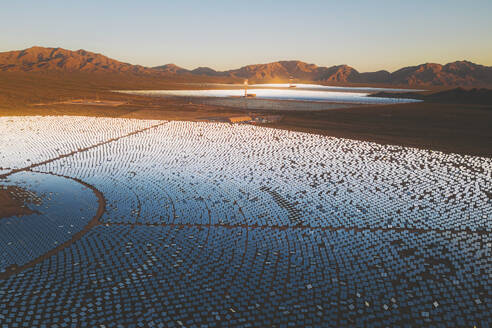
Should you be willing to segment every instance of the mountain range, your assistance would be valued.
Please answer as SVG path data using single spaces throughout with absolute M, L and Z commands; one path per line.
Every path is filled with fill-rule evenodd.
M 125 63 L 109 58 L 103 55 L 83 50 L 72 51 L 60 48 L 33 47 L 28 49 L 0 53 L 0 71 L 17 72 L 47 72 L 51 71 L 72 72 L 129 73 L 136 75 L 177 76 L 186 77 L 221 78 L 225 81 L 239 81 L 247 78 L 252 82 L 275 82 L 286 81 L 291 77 L 296 81 L 309 81 L 330 84 L 378 84 L 408 86 L 414 87 L 423 86 L 447 87 L 456 86 L 492 86 L 492 67 L 480 65 L 467 61 L 458 61 L 444 65 L 429 63 L 402 68 L 393 72 L 383 70 L 374 72 L 359 72 L 351 66 L 343 65 L 324 67 L 299 61 L 281 61 L 265 64 L 248 65 L 240 68 L 226 71 L 219 71 L 206 67 L 201 67 L 190 70 L 171 64 L 149 68 L 142 66 Z
M 20 71 L 29 72 L 56 71 L 77 72 L 77 71 L 86 72 L 119 72 L 124 73 L 128 72 L 140 74 L 143 73 L 152 73 L 153 70 L 142 66 L 125 63 L 112 59 L 103 55 L 83 50 L 74 51 L 58 48 L 32 47 L 24 50 L 4 52 L 0 54 L 0 71 L 12 71 L 16 72 Z

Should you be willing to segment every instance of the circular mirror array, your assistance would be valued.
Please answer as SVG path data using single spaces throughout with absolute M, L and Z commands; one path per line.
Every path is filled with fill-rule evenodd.
M 31 216 L 0 218 L 0 236 L 9 260 L 3 260 L 4 269 L 24 256 L 29 265 L 0 276 L 0 321 L 8 326 L 92 327 L 97 326 L 154 327 L 379 326 L 491 326 L 492 159 L 370 143 L 253 126 L 197 122 L 174 122 L 87 118 L 87 123 L 74 117 L 0 118 L 0 137 L 11 154 L 22 139 L 21 158 L 0 157 L 4 185 L 19 185 L 40 195 L 55 193 L 56 185 L 43 180 L 58 179 L 67 185 L 64 197 L 79 189 L 84 196 L 56 200 L 55 204 L 77 204 L 63 208 L 52 204 L 36 217 L 39 222 L 68 211 L 64 227 L 74 223 L 70 215 L 79 217 L 78 238 L 65 239 L 65 247 L 51 247 L 56 230 L 38 224 L 19 226 Z M 8 238 L 29 241 L 39 251 L 29 258 L 27 248 L 15 247 L 15 256 L 4 244 Z M 44 139 L 45 127 L 50 126 L 50 135 Z M 81 220 L 80 207 L 88 220 Z M 39 181 L 38 191 L 31 181 Z M 29 129 L 12 129 L 24 125 Z

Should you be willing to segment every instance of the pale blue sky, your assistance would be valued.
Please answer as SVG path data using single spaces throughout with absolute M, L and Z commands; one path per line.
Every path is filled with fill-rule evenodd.
M 197 1 L 188 0 L 162 1 L 141 0 L 97 1 L 93 0 L 79 1 L 14 1 L 0 0 L 0 51 L 22 49 L 35 45 L 94 51 L 122 61 L 149 66 L 173 63 L 186 68 L 205 66 L 223 70 L 254 63 L 263 63 L 286 59 L 296 59 L 325 66 L 348 64 L 361 71 L 381 69 L 393 70 L 400 67 L 428 62 L 444 63 L 465 59 L 491 66 L 492 62 L 492 0 L 458 1 L 413 0 L 363 1 L 352 0 L 346 2 L 322 0 L 245 1 L 223 0 Z

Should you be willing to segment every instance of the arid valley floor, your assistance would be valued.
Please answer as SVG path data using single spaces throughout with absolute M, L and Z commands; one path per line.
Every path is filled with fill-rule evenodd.
M 143 77 L 127 78 L 117 74 L 18 73 L 0 72 L 0 115 L 75 115 L 101 117 L 123 117 L 127 118 L 206 121 L 210 118 L 227 117 L 249 113 L 255 110 L 245 109 L 242 103 L 235 107 L 209 105 L 199 99 L 179 98 L 155 98 L 115 93 L 110 90 L 131 89 L 189 89 L 190 85 L 180 81 Z M 377 106 L 356 106 L 339 110 L 320 111 L 314 112 L 296 111 L 282 112 L 283 119 L 269 126 L 278 128 L 312 132 L 324 135 L 389 144 L 415 147 L 425 149 L 491 157 L 492 153 L 492 131 L 489 127 L 492 120 L 492 98 L 489 93 L 488 99 L 476 104 L 465 98 L 462 102 L 457 101 L 453 102 L 436 100 L 420 103 Z M 73 104 L 50 104 L 73 99 L 97 99 L 112 101 L 120 101 L 125 103 L 117 107 L 107 106 L 88 106 Z M 269 114 L 270 110 L 258 110 L 260 114 Z M 196 84 L 195 88 L 200 88 L 200 84 Z M 44 103 L 49 105 L 36 105 Z

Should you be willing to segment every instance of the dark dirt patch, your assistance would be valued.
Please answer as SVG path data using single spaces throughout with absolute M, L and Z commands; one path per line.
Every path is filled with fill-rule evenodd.
M 39 204 L 41 199 L 32 192 L 28 191 L 22 188 L 15 186 L 0 186 L 0 218 L 10 217 L 15 216 L 20 216 L 32 214 L 36 212 L 31 209 L 26 205 L 30 203 Z

